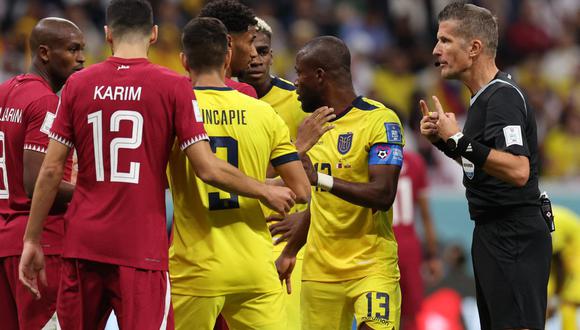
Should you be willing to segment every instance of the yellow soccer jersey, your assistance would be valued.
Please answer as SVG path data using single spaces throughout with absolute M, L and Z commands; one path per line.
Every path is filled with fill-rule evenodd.
M 328 192 L 314 188 L 311 203 L 311 223 L 306 246 L 303 269 L 303 280 L 330 282 L 354 279 L 377 273 L 386 273 L 398 279 L 399 273 L 397 262 L 397 246 L 392 229 L 392 209 L 387 212 L 376 211 L 350 203 Z M 394 144 L 401 148 L 404 142 L 400 121 L 394 112 L 378 102 L 359 97 L 354 100 L 350 109 L 331 123 L 336 127 L 324 134 L 316 145 L 310 150 L 309 155 L 317 171 L 351 182 L 368 182 L 368 165 L 371 147 L 377 144 Z M 378 157 L 385 157 L 385 152 Z M 401 154 L 402 161 L 402 150 L 398 149 Z
M 564 270 L 564 277 L 562 285 L 562 289 L 560 294 L 561 300 L 576 303 L 580 303 L 580 217 L 570 210 L 561 206 L 554 205 L 553 210 L 556 228 L 552 235 L 553 253 L 560 253 L 562 259 Z
M 213 296 L 244 292 L 268 292 L 281 289 L 272 255 L 272 241 L 258 200 L 227 193 L 204 183 L 198 179 L 185 156 L 178 148 L 173 148 L 169 166 L 169 180 L 174 202 L 174 235 L 170 253 L 170 270 L 173 294 L 201 296 Z M 288 129 L 282 120 L 268 104 L 245 95 L 229 88 L 197 87 L 195 91 L 197 102 L 196 110 L 203 120 L 212 148 L 219 158 L 226 160 L 246 174 L 260 181 L 265 181 L 267 165 L 271 162 L 274 167 L 299 158 L 290 140 Z
M 277 77 L 272 77 L 272 85 L 270 91 L 259 100 L 261 100 L 271 105 L 284 121 L 289 128 L 292 141 L 295 141 L 298 127 L 301 123 L 309 114 L 303 111 L 296 92 L 296 88 L 292 83 Z
M 272 77 L 272 82 L 271 89 L 260 100 L 270 104 L 283 120 L 289 128 L 291 140 L 295 141 L 296 139 L 298 127 L 309 114 L 302 110 L 301 104 L 296 93 L 296 87 L 291 83 L 278 77 Z M 307 204 L 297 204 L 291 211 L 291 213 L 303 211 L 307 208 Z M 282 243 L 274 246 L 274 252 L 281 252 L 286 244 Z M 264 206 L 264 208 L 267 216 L 273 212 Z M 303 250 L 300 250 L 296 258 L 302 258 L 303 254 Z

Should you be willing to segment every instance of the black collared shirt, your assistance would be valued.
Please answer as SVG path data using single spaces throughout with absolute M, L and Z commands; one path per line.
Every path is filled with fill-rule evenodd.
M 485 173 L 482 168 L 476 167 L 470 162 L 462 157 L 464 174 L 463 181 L 466 191 L 471 218 L 476 220 L 488 212 L 503 207 L 510 207 L 539 205 L 538 172 L 538 155 L 537 132 L 534 111 L 530 106 L 525 95 L 507 73 L 499 72 L 492 81 L 475 94 L 472 98 L 463 131 L 465 135 L 491 148 L 517 155 L 522 155 L 529 158 L 530 170 L 529 180 L 524 187 L 517 187 Z

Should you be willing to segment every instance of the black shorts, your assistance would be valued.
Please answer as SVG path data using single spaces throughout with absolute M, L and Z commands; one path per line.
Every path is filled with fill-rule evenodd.
M 476 221 L 473 234 L 472 249 L 473 264 L 476 283 L 477 302 L 482 330 L 519 328 L 544 329 L 547 299 L 547 285 L 549 276 L 551 255 L 552 251 L 551 235 L 538 207 L 531 207 L 490 219 Z

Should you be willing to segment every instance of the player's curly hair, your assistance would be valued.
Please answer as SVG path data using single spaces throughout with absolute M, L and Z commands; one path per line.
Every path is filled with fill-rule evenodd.
M 255 15 L 251 9 L 245 5 L 237 1 L 231 0 L 216 0 L 210 2 L 203 7 L 198 17 L 211 17 L 219 19 L 226 27 L 229 33 L 242 33 L 247 31 L 249 26 L 255 26 L 257 23 Z

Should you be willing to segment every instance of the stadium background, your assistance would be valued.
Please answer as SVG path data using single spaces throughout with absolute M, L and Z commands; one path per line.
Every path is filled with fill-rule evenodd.
M 469 220 L 459 168 L 418 136 L 419 110 L 417 106 L 418 99 L 433 94 L 441 98 L 445 110 L 455 112 L 459 118 L 464 118 L 469 98 L 469 92 L 457 82 L 440 80 L 431 55 L 436 33 L 436 14 L 450 1 L 446 0 L 352 0 L 348 1 L 322 0 L 243 0 L 273 27 L 274 62 L 272 72 L 293 82 L 295 76 L 293 65 L 295 53 L 305 42 L 317 35 L 330 34 L 341 37 L 351 48 L 353 76 L 357 93 L 379 100 L 397 111 L 406 126 L 407 147 L 419 151 L 426 159 L 429 167 L 431 205 L 442 253 L 446 257 L 447 275 L 454 271 L 464 274 L 468 287 L 471 273 L 469 262 L 456 268 L 449 264 L 458 260 L 454 247 L 468 252 L 473 224 Z M 500 41 L 497 61 L 500 68 L 511 73 L 525 90 L 536 112 L 541 153 L 541 189 L 549 191 L 554 203 L 565 205 L 580 214 L 580 0 L 482 0 L 473 2 L 491 9 L 498 17 L 500 25 Z M 27 70 L 29 63 L 27 35 L 39 18 L 50 16 L 66 17 L 76 23 L 85 34 L 87 66 L 108 57 L 110 51 L 104 40 L 103 29 L 107 0 L 2 0 L 0 4 L 0 81 Z M 196 16 L 205 0 L 151 0 L 160 30 L 159 41 L 150 49 L 150 57 L 153 62 L 183 73 L 178 56 L 180 49 L 180 29 L 191 18 Z M 433 288 L 442 283 L 427 283 Z

